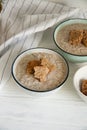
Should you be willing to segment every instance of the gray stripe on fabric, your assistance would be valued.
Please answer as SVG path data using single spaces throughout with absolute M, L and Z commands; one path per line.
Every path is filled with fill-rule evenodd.
M 49 4 L 49 3 L 48 1 L 46 5 L 40 14 L 43 14 L 48 6 Z
M 23 7 L 25 0 L 24 0 L 20 8 L 19 9 L 17 14 L 13 23 L 6 31 L 5 40 L 7 37 L 8 32 L 10 29 L 15 23 L 17 19 L 17 17 L 18 17 L 22 7 Z
M 5 31 L 6 32 L 7 31 L 7 27 L 8 21 L 11 15 L 13 10 L 15 7 L 17 0 L 16 0 L 12 8 L 11 9 L 11 10 L 8 17 L 7 18 L 5 28 L 4 32 Z
M 10 53 L 7 60 L 6 64 L 3 70 L 3 71 L 0 82 L 1 84 L 4 74 L 4 73 L 8 63 L 9 63 L 9 59 L 11 59 L 9 57 L 12 53 L 14 49 L 15 48 L 13 48 Z M 24 43 L 23 41 L 22 45 L 19 50 L 17 54 L 19 54 L 21 51 L 24 45 L 26 39 L 24 39 Z M 8 80 L 7 80 L 5 84 L 8 84 L 6 83 L 10 80 L 11 76 L 11 72 Z M 24 21 L 23 23 L 22 26 L 23 24 L 22 29 L 24 29 Z M 23 35 L 24 37 L 25 33 L 25 31 Z M 18 43 L 17 41 L 16 45 Z
M 35 13 L 38 8 L 39 8 L 41 1 L 40 1 L 37 6 L 31 14 L 31 15 Z
M 7 7 L 10 0 L 8 0 L 6 4 L 4 9 L 2 9 L 2 13 L 1 13 L 2 15 L 5 11 Z M 3 4 L 5 4 L 4 1 Z
M 25 12 L 24 11 L 24 15 L 25 13 L 26 15 L 32 5 L 33 1 L 34 0 L 31 0 Z
M 2 75 L 0 80 L 0 84 L 1 84 L 4 74 L 5 70 L 10 58 L 12 52 L 14 48 L 12 48 L 8 57 L 6 63 L 2 72 Z
M 31 48 L 33 44 L 36 34 L 34 34 L 34 37 L 30 47 Z M 39 15 L 37 18 L 36 24 L 37 24 L 39 20 Z M 35 31 L 37 27 L 38 26 L 35 27 L 33 32 L 35 32 Z
M 6 21 L 5 29 L 4 31 L 6 36 L 6 31 L 8 26 L 7 24 L 8 24 L 8 21 L 13 9 L 14 9 L 16 2 L 14 3 L 13 7 L 11 9 L 9 16 L 8 16 Z M 5 42 L 4 42 L 4 47 L 5 47 Z M 17 0 L 16 0 L 17 1 Z
M 56 3 L 53 7 L 53 8 L 50 13 L 54 13 L 52 12 L 54 11 L 56 6 L 58 5 Z

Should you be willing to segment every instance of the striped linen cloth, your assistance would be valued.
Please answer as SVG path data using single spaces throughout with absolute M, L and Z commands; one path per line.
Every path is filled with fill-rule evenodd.
M 13 45 L 0 59 L 0 130 L 54 130 L 52 129 L 59 130 L 87 130 L 87 107 L 79 98 L 71 86 L 72 82 L 72 75 L 70 75 L 68 82 L 64 85 L 68 88 L 67 89 L 65 88 L 60 91 L 60 93 L 55 93 L 55 95 L 51 97 L 41 99 L 39 98 L 30 97 L 29 94 L 15 84 L 11 74 L 11 66 L 13 62 L 13 61 L 18 54 L 23 51 L 30 48 L 38 47 L 39 45 L 43 46 L 45 45 L 41 43 L 41 39 L 43 38 L 43 34 L 48 30 L 46 29 L 52 28 L 57 24 L 63 20 L 65 19 L 72 18 L 87 18 L 87 11 L 86 9 L 82 9 L 70 7 L 56 3 L 50 2 L 43 0 L 3 0 L 3 9 L 0 16 L 0 51 L 1 51 L 9 45 Z M 72 64 L 70 63 L 71 70 L 70 71 L 74 69 Z M 74 74 L 75 70 L 71 72 Z M 50 49 L 52 45 L 53 44 L 50 44 Z M 61 99 L 61 95 L 62 93 L 62 97 Z M 51 37 L 53 36 L 48 36 Z

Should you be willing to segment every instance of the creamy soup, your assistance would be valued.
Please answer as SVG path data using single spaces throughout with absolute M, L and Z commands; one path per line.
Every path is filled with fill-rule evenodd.
M 18 63 L 16 67 L 16 77 L 19 82 L 25 87 L 32 90 L 40 91 L 44 91 L 53 89 L 59 85 L 63 82 L 67 74 L 67 67 L 66 63 L 61 56 L 53 54 L 43 53 L 39 52 L 41 53 L 35 53 L 27 55 L 22 58 L 21 59 Z M 46 81 L 42 82 L 41 82 L 37 79 L 35 78 L 33 74 L 26 74 L 26 67 L 29 61 L 35 60 L 39 60 L 44 57 L 47 58 L 50 62 L 50 63 L 55 65 L 55 70 L 49 73 L 46 78 Z
M 57 35 L 56 40 L 58 44 L 59 47 L 65 51 L 71 53 L 71 54 L 82 55 L 87 55 L 87 47 L 86 47 L 82 44 L 80 44 L 76 46 L 72 45 L 68 42 L 69 36 L 70 29 L 71 30 L 75 30 L 73 29 L 78 30 L 87 30 L 87 24 L 83 24 L 77 23 L 79 24 L 75 24 L 67 25 L 60 30 Z

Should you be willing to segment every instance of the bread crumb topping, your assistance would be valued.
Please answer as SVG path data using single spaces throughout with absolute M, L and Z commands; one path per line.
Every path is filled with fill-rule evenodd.
M 47 81 L 46 80 L 48 73 L 53 72 L 51 71 L 55 70 L 55 65 L 51 64 L 48 60 L 47 58 L 43 58 L 39 60 L 33 60 L 28 62 L 26 69 L 26 73 L 29 74 L 33 74 L 33 76 L 41 82 Z

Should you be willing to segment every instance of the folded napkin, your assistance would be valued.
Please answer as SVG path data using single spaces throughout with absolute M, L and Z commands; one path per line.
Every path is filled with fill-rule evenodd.
M 10 0 L 11 1 L 5 0 L 3 4 L 3 9 L 1 13 L 0 20 L 0 51 L 1 51 L 9 45 L 11 45 L 11 47 L 6 54 L 1 57 L 0 60 L 0 66 L 1 70 L 0 71 L 0 82 L 1 86 L 7 86 L 11 79 L 11 66 L 14 59 L 20 52 L 25 50 L 31 48 L 37 47 L 40 42 L 43 35 L 44 31 L 45 30 L 55 25 L 56 25 L 56 23 L 60 22 L 65 19 L 67 19 L 73 17 L 79 17 L 84 18 L 85 16 L 84 10 L 82 11 L 79 9 L 71 7 L 68 7 L 64 5 L 59 4 L 41 0 L 12 0 L 14 1 Z

